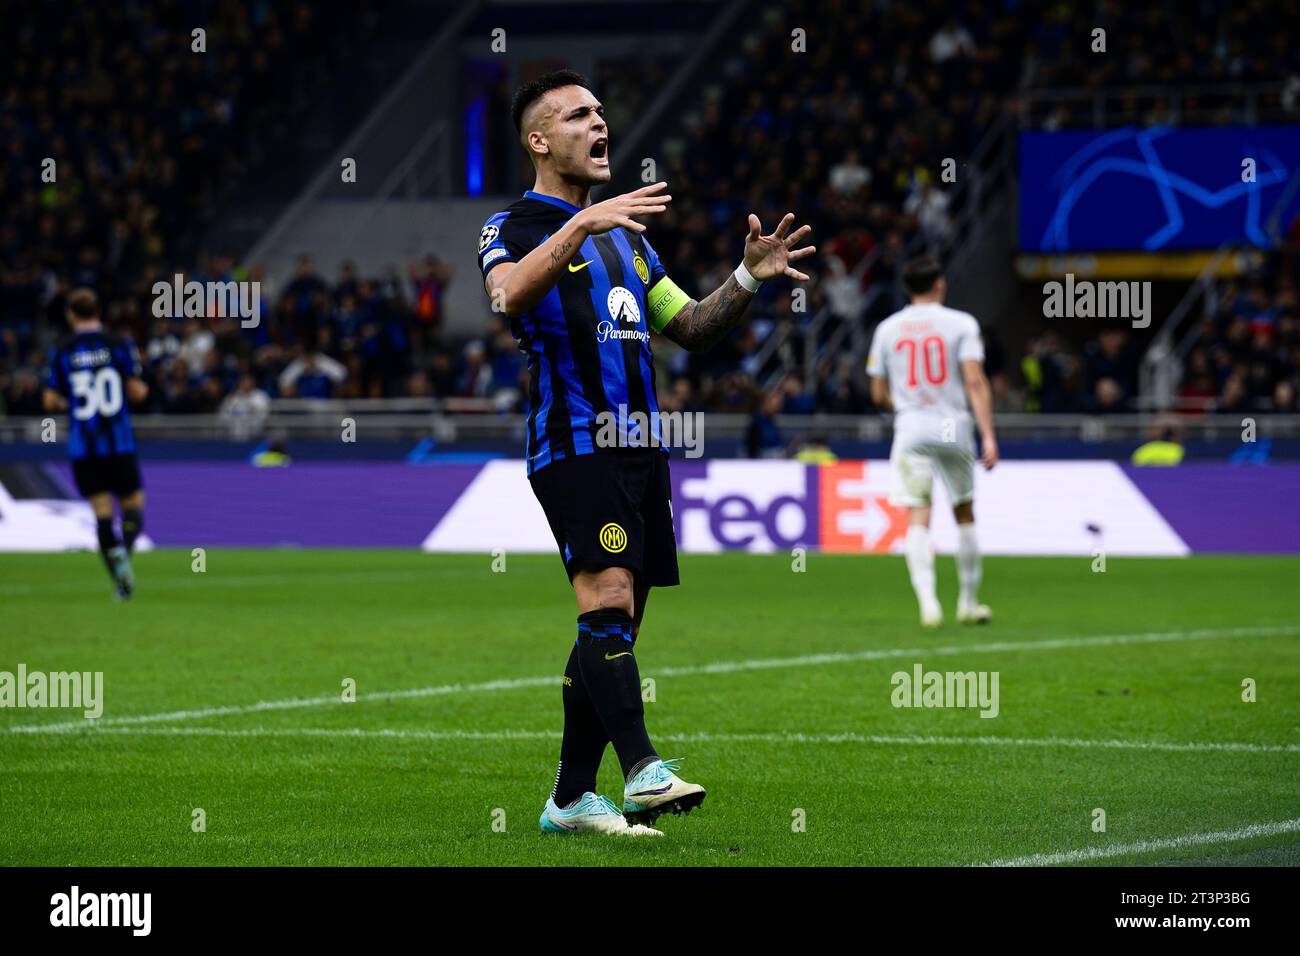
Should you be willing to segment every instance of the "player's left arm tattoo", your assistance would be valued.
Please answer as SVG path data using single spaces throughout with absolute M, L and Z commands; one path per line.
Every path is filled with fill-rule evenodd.
M 662 330 L 667 338 L 689 351 L 695 352 L 709 350 L 739 323 L 754 295 L 741 287 L 733 274 L 715 291 L 700 301 L 690 299 Z
M 563 242 L 555 244 L 550 252 L 550 258 L 548 266 L 548 271 L 553 270 L 560 266 L 564 265 L 568 260 L 568 255 L 574 246 L 570 239 Z

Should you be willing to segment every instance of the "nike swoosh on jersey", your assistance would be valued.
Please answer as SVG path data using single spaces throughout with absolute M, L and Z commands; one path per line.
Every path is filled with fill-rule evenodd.
M 606 653 L 604 659 L 608 661 L 624 656 L 629 656 L 632 652 L 621 652 L 621 653 L 613 655 Z
M 586 260 L 576 267 L 571 261 L 568 265 L 568 271 L 577 273 L 590 264 L 590 260 Z

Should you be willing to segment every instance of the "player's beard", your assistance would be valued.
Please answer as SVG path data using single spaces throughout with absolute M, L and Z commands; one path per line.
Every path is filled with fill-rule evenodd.
M 566 155 L 562 163 L 558 154 L 553 155 L 555 161 L 551 166 L 549 173 L 549 181 L 562 183 L 568 186 L 587 191 L 608 183 L 612 177 L 609 164 L 598 166 L 591 162 L 590 143 L 576 144 L 573 152 Z M 606 149 L 606 158 L 610 155 Z
M 602 176 L 593 175 L 593 171 L 588 168 L 581 168 L 572 172 L 561 174 L 562 180 L 569 185 L 588 191 L 608 183 L 611 177 L 608 173 L 608 168 L 602 171 L 606 174 Z
M 570 182 L 588 188 L 592 188 L 609 182 L 612 175 L 610 165 L 598 166 L 592 163 L 589 154 L 584 154 L 578 158 L 572 173 L 564 177 Z
M 569 164 L 574 173 L 568 181 L 587 187 L 592 187 L 604 184 L 610 181 L 612 174 L 608 142 L 606 141 L 602 158 L 604 163 L 597 163 L 592 154 L 592 142 L 584 141 L 573 157 L 573 162 Z

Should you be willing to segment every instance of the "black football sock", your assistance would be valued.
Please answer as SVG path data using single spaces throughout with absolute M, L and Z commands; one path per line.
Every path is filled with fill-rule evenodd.
M 564 727 L 559 766 L 551 798 L 559 808 L 566 808 L 587 792 L 595 792 L 598 768 L 609 740 L 605 727 L 589 696 L 581 671 L 578 646 L 575 642 L 568 660 L 563 679 L 562 694 L 564 710 Z
M 97 523 L 97 533 L 100 553 L 111 576 L 116 583 L 117 578 L 110 552 L 120 544 L 116 535 L 112 518 L 98 518 Z
M 134 545 L 143 527 L 143 518 L 142 511 L 137 508 L 128 508 L 123 510 L 122 517 L 122 528 L 123 542 L 128 552 L 133 552 Z
M 629 777 L 634 768 L 657 755 L 649 739 L 645 726 L 639 671 L 633 651 L 632 618 L 624 610 L 602 609 L 580 615 L 578 621 L 579 633 L 577 647 L 581 670 L 588 693 L 617 753 L 625 778 Z

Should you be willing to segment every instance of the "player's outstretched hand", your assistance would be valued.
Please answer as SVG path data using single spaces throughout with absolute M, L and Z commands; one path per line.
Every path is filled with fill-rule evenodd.
M 995 440 L 991 439 L 983 439 L 981 442 L 981 453 L 980 460 L 985 470 L 991 471 L 997 463 L 999 459 L 998 447 Z
M 750 213 L 748 220 L 750 229 L 745 241 L 744 266 L 754 278 L 760 281 L 776 278 L 784 275 L 798 281 L 809 281 L 809 276 L 791 267 L 789 263 L 815 253 L 815 245 L 795 249 L 796 244 L 811 232 L 810 225 L 803 225 L 787 235 L 795 217 L 793 213 L 787 213 L 771 235 L 761 235 L 761 224 L 756 215 Z
M 638 233 L 646 231 L 644 225 L 634 221 L 633 217 L 664 213 L 672 197 L 662 191 L 667 188 L 667 182 L 660 182 L 591 205 L 573 217 L 580 221 L 589 235 L 597 235 L 609 232 L 614 228 L 623 227 Z

